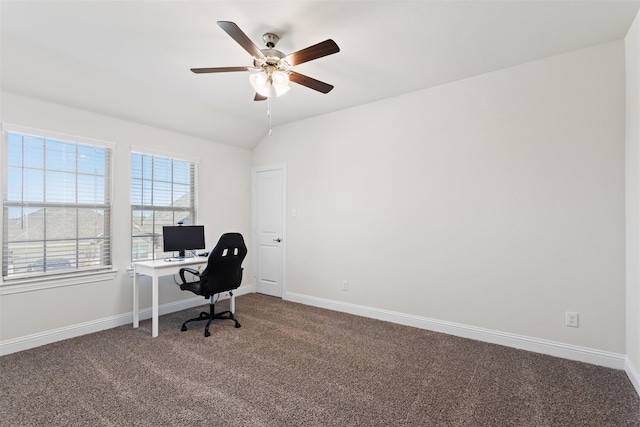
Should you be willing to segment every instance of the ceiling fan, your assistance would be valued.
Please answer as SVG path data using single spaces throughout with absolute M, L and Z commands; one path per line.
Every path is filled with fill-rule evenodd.
M 254 100 L 259 101 L 269 99 L 272 88 L 278 97 L 289 90 L 288 82 L 293 82 L 326 94 L 332 90 L 334 86 L 299 73 L 290 69 L 295 66 L 316 59 L 339 52 L 339 47 L 333 40 L 329 39 L 287 55 L 274 48 L 280 38 L 275 34 L 267 33 L 262 36 L 267 49 L 261 49 L 251 41 L 247 35 L 233 22 L 227 21 L 219 21 L 216 23 L 253 57 L 253 66 L 220 67 L 206 68 L 191 68 L 191 71 L 198 74 L 207 73 L 234 72 L 246 71 L 253 72 L 250 76 L 250 82 L 256 93 Z

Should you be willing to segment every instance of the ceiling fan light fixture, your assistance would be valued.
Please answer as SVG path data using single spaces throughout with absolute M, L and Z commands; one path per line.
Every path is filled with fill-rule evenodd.
M 265 97 L 269 97 L 270 93 L 270 86 L 271 86 L 269 77 L 265 71 L 260 71 L 255 73 L 254 73 L 249 76 L 249 80 L 251 85 L 257 93 Z
M 272 73 L 271 78 L 273 86 L 278 97 L 284 94 L 290 90 L 289 83 L 289 76 L 287 72 L 281 71 L 276 71 Z

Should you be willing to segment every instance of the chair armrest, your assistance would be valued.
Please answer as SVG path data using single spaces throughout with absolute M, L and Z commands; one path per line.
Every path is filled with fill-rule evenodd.
M 185 278 L 185 272 L 187 272 L 193 275 L 194 276 L 200 277 L 200 273 L 198 270 L 191 268 L 185 267 L 187 268 L 181 268 L 179 272 L 180 277 L 183 284 L 187 284 L 188 283 Z

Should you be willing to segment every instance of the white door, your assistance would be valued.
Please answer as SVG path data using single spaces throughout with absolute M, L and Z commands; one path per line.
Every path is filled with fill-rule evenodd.
M 284 207 L 285 199 L 285 169 L 283 164 L 278 166 L 254 168 L 253 173 L 253 204 L 254 208 L 253 229 L 255 239 L 253 255 L 254 263 L 254 279 L 257 292 L 282 298 L 283 288 L 283 282 L 285 235 L 285 211 Z

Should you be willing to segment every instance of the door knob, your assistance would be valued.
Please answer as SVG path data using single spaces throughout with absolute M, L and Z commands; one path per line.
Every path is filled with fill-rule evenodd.
M 277 238 L 272 240 L 275 242 L 281 242 L 281 238 Z

